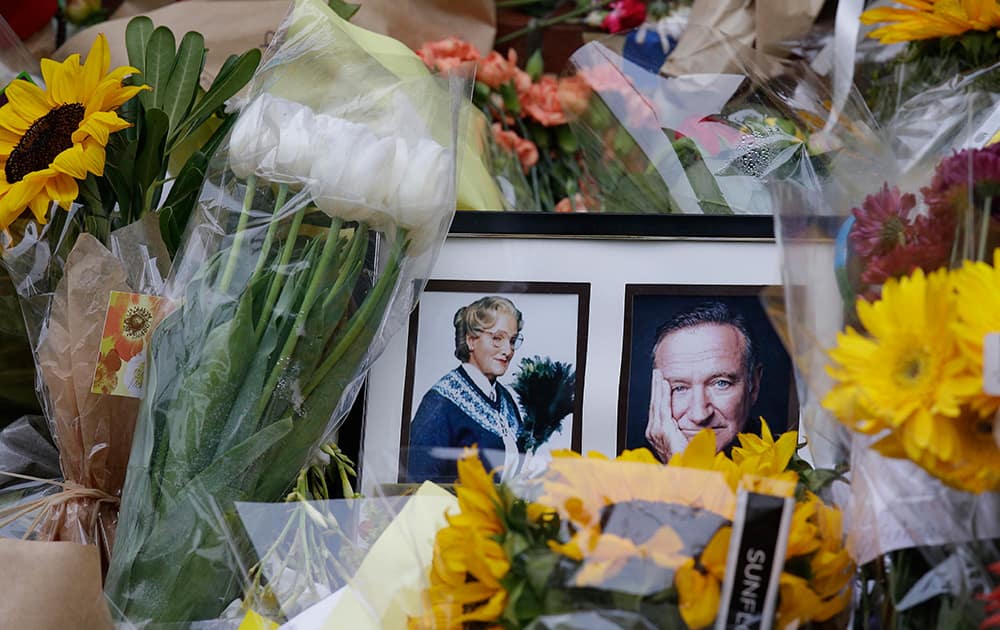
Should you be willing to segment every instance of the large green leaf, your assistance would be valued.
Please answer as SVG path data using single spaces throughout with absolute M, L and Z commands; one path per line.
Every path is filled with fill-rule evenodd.
M 161 186 L 159 180 L 164 170 L 164 151 L 169 122 L 166 114 L 158 109 L 146 109 L 144 119 L 144 124 L 141 132 L 139 148 L 133 173 L 134 182 L 137 198 L 133 200 L 133 216 L 137 216 L 153 207 L 157 191 Z
M 345 20 L 349 20 L 360 10 L 361 5 L 347 2 L 344 0 L 328 0 L 327 4 L 338 16 Z
M 207 172 L 209 161 L 235 122 L 236 116 L 228 116 L 206 143 L 187 160 L 177 176 L 160 210 L 160 222 L 161 234 L 172 257 L 179 247 L 184 230 L 197 202 Z
M 148 42 L 154 30 L 154 23 L 148 16 L 138 16 L 130 20 L 126 28 L 126 49 L 130 65 L 138 70 L 140 74 L 144 73 L 146 62 L 146 51 Z
M 169 121 L 169 134 L 173 134 L 190 110 L 205 62 L 205 46 L 204 37 L 196 32 L 188 32 L 183 37 L 171 70 L 166 81 L 159 107 L 166 113 Z
M 206 119 L 229 99 L 242 89 L 252 77 L 260 61 L 261 55 L 259 49 L 251 49 L 243 54 L 223 72 L 218 75 L 203 98 L 195 105 L 190 114 L 178 130 L 180 134 L 185 130 L 194 129 L 201 125 Z
M 157 108 L 161 110 L 167 96 L 165 86 L 173 66 L 176 53 L 176 42 L 171 30 L 163 26 L 154 29 L 147 43 L 143 76 L 144 81 L 152 87 L 152 91 L 145 91 L 141 93 L 140 100 L 143 106 L 147 109 Z
M 256 344 L 251 313 L 251 294 L 248 290 L 241 297 L 231 319 L 210 329 L 193 354 L 191 364 L 195 367 L 186 375 L 178 396 L 171 405 L 167 420 L 170 450 L 162 475 L 163 493 L 175 492 L 193 477 L 193 472 L 205 469 L 215 458 L 216 450 L 230 410 L 255 354 Z

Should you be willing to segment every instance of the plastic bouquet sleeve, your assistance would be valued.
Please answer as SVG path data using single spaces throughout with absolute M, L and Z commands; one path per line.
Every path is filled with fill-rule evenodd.
M 833 148 L 811 142 L 809 132 L 813 127 L 796 118 L 792 109 L 775 106 L 755 97 L 754 77 L 748 63 L 765 75 L 780 75 L 785 64 L 752 49 L 728 42 L 721 34 L 692 25 L 715 43 L 715 50 L 735 69 L 720 73 L 661 75 L 647 70 L 618 55 L 599 42 L 591 42 L 576 51 L 571 58 L 572 77 L 581 89 L 563 94 L 563 109 L 574 114 L 571 124 L 581 144 L 582 157 L 606 211 L 733 215 L 774 213 L 772 199 L 762 179 L 772 173 L 791 174 L 805 160 L 819 165 L 834 158 Z
M 154 332 L 146 393 L 141 406 L 122 506 L 122 535 L 117 540 L 105 590 L 123 618 L 135 622 L 186 622 L 217 617 L 237 594 L 241 576 L 220 522 L 232 518 L 234 501 L 280 501 L 317 445 L 338 425 L 353 401 L 365 370 L 412 310 L 455 211 L 461 101 L 467 97 L 468 79 L 425 76 L 403 79 L 390 70 L 381 51 L 366 51 L 351 34 L 357 32 L 319 0 L 298 0 L 278 31 L 250 88 L 247 103 L 215 160 L 170 275 L 167 292 L 179 305 Z
M 446 522 L 446 514 L 453 511 L 458 503 L 453 495 L 428 481 L 410 495 L 319 501 L 299 500 L 281 504 L 237 503 L 240 524 L 251 543 L 254 561 L 243 607 L 271 620 L 286 621 L 289 628 L 317 628 L 333 622 L 360 629 L 405 626 L 408 617 L 420 614 L 423 579 L 432 562 L 434 535 Z
M 978 598 L 996 585 L 988 567 L 996 560 L 998 453 L 993 426 L 998 399 L 991 391 L 990 336 L 995 324 L 990 300 L 997 290 L 995 249 L 998 245 L 992 208 L 997 148 L 982 131 L 986 113 L 973 104 L 983 97 L 972 75 L 910 95 L 882 127 L 876 123 L 858 93 L 851 91 L 841 111 L 831 111 L 827 83 L 803 71 L 779 82 L 762 76 L 756 81 L 761 100 L 788 107 L 799 125 L 814 120 L 813 141 L 836 149 L 825 168 L 803 163 L 794 176 L 773 173 L 766 179 L 776 207 L 776 231 L 781 251 L 786 304 L 806 435 L 824 461 L 850 468 L 851 486 L 843 504 L 850 527 L 849 548 L 873 587 L 860 599 L 861 615 L 893 615 L 899 624 L 978 625 L 989 611 Z

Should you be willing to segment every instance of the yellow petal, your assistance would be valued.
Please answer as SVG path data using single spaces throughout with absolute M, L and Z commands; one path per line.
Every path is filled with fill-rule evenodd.
M 103 76 L 108 72 L 110 65 L 110 52 L 106 38 L 102 33 L 97 36 L 88 54 L 83 67 L 82 85 L 80 87 L 80 93 L 84 100 L 88 100 L 90 95 L 95 91 Z
M 76 198 L 79 192 L 77 183 L 75 179 L 67 175 L 60 174 L 49 179 L 46 183 L 46 192 L 49 197 L 63 207 L 68 209 Z
M 110 133 L 128 128 L 130 124 L 115 113 L 100 111 L 84 118 L 79 127 L 72 135 L 71 139 L 75 143 L 81 142 L 89 136 L 102 145 L 107 145 Z
M 54 105 L 44 90 L 24 80 L 15 80 L 8 85 L 5 92 L 9 100 L 9 104 L 25 121 L 32 122 L 46 115 Z

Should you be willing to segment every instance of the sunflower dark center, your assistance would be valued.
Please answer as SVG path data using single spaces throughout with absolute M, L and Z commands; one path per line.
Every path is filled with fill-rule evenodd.
M 146 308 L 142 306 L 131 306 L 127 311 L 122 321 L 122 330 L 125 336 L 133 340 L 141 339 L 150 329 L 152 320 L 152 313 Z
M 24 134 L 9 156 L 5 166 L 6 179 L 8 183 L 15 183 L 22 180 L 28 174 L 48 167 L 61 152 L 73 146 L 71 137 L 84 119 L 85 109 L 82 104 L 72 103 L 58 106 L 34 122 Z

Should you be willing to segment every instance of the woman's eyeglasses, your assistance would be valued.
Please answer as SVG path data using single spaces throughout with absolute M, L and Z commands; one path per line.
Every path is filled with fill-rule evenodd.
M 517 350 L 522 344 L 523 340 L 523 336 L 519 334 L 512 337 L 510 337 L 504 333 L 497 333 L 483 332 L 479 334 L 485 336 L 491 340 L 493 347 L 498 349 L 509 343 L 512 350 Z

